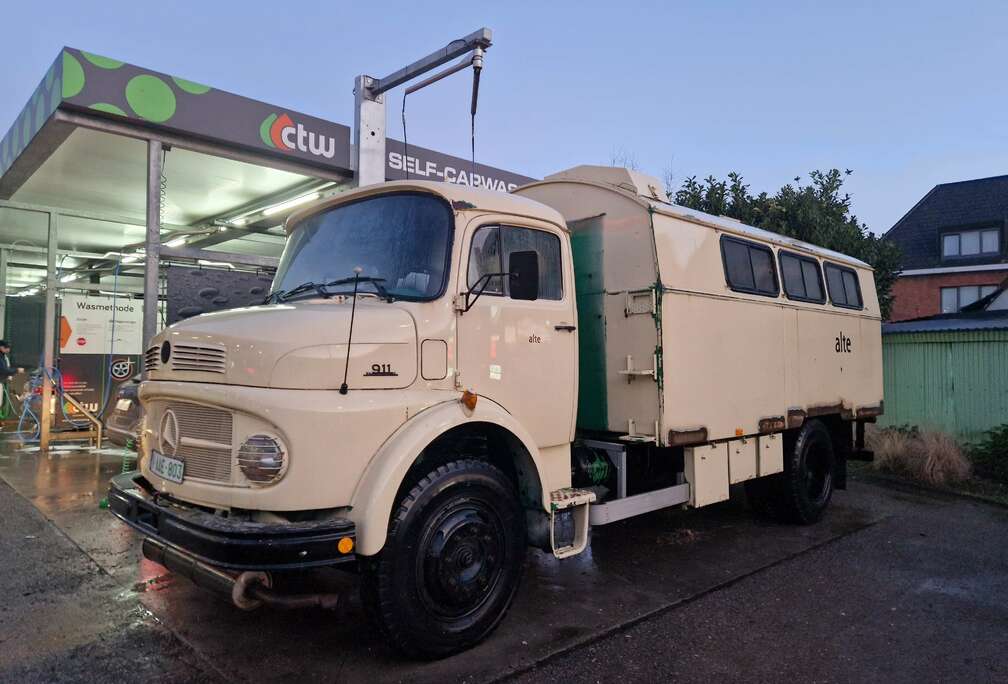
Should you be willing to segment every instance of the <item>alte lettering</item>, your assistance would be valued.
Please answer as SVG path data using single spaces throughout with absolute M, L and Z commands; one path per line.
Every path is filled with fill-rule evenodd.
M 836 338 L 835 345 L 835 351 L 838 353 L 852 353 L 852 342 L 850 338 L 848 338 L 841 332 L 839 336 Z

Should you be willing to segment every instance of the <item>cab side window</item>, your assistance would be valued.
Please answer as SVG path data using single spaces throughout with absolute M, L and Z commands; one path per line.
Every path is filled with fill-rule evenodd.
M 501 266 L 500 239 L 499 226 L 485 226 L 480 228 L 474 233 L 471 244 L 468 272 L 467 283 L 470 288 L 476 285 L 480 278 L 487 274 L 504 272 Z M 497 276 L 489 277 L 483 295 L 504 295 L 504 278 Z
M 507 271 L 510 254 L 514 252 L 533 251 L 538 255 L 539 279 L 538 299 L 559 300 L 563 298 L 561 253 L 559 236 L 544 231 L 510 226 L 483 226 L 474 233 L 471 245 L 467 280 L 469 287 L 474 286 L 481 276 L 491 273 L 503 273 Z M 491 276 L 484 294 L 509 295 L 507 279 L 501 276 Z

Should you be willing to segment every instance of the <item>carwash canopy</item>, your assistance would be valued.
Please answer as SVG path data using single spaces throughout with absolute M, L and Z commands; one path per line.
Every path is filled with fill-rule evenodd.
M 282 222 L 295 206 L 354 186 L 350 127 L 85 51 L 63 48 L 0 143 L 0 327 L 8 295 L 45 296 L 44 365 L 53 367 L 56 290 L 68 289 L 143 294 L 143 343 L 156 333 L 159 292 L 159 267 L 166 261 L 267 269 L 275 266 L 283 246 Z M 386 179 L 411 177 L 475 185 L 506 191 L 533 179 L 424 148 L 387 141 Z

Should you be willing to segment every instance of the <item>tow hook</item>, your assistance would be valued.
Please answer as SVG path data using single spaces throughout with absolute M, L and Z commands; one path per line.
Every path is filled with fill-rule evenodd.
M 267 573 L 259 571 L 248 571 L 235 575 L 207 564 L 150 538 L 144 538 L 142 545 L 142 552 L 144 557 L 191 581 L 200 587 L 229 597 L 234 605 L 243 610 L 250 611 L 266 605 L 276 608 L 287 609 L 321 608 L 327 610 L 335 610 L 341 602 L 341 595 L 320 593 L 300 594 L 283 594 L 273 590 L 271 577 Z

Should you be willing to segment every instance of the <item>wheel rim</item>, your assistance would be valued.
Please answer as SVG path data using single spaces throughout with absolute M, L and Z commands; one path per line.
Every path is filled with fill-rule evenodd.
M 506 537 L 503 524 L 497 514 L 484 502 L 468 500 L 451 505 L 440 512 L 427 527 L 421 540 L 418 584 L 422 601 L 430 611 L 445 618 L 456 619 L 468 615 L 483 605 L 500 582 L 506 545 Z
M 829 495 L 831 490 L 832 472 L 830 454 L 826 445 L 820 444 L 812 444 L 805 455 L 803 467 L 806 493 L 810 502 L 817 505 L 822 504 Z

